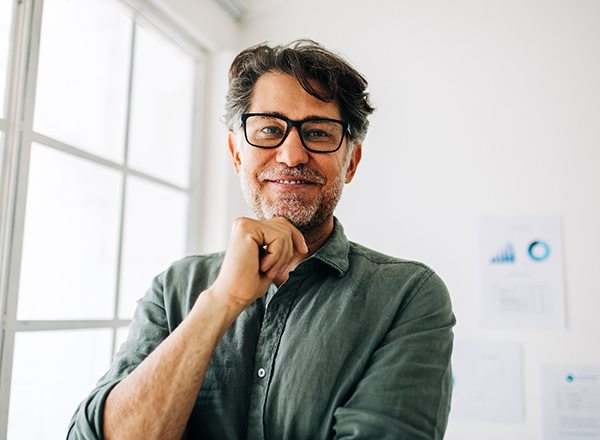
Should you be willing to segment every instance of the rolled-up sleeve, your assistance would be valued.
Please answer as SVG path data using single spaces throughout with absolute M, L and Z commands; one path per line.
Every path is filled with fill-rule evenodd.
M 435 273 L 429 272 L 403 301 L 392 325 L 384 338 L 372 355 L 361 379 L 345 404 L 334 411 L 334 430 L 336 439 L 361 439 L 366 438 L 389 439 L 442 439 L 445 431 L 450 407 L 451 389 L 451 367 L 450 362 L 453 340 L 452 328 L 455 323 L 448 292 L 445 285 Z
M 138 302 L 126 342 L 120 347 L 109 370 L 99 381 L 94 389 L 80 404 L 76 410 L 70 422 L 67 435 L 68 440 L 89 440 L 102 438 L 103 411 L 106 399 L 113 388 L 132 371 L 168 336 L 169 332 L 164 305 L 163 286 L 164 272 L 153 280 L 152 286 Z

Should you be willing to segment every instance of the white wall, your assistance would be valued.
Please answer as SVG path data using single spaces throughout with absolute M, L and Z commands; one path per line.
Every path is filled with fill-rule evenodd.
M 183 28 L 187 30 L 210 53 L 216 53 L 223 50 L 227 50 L 238 45 L 240 35 L 238 23 L 234 20 L 213 0 L 129 0 L 133 1 L 139 1 L 152 4 L 171 17 Z
M 458 320 L 456 339 L 507 340 L 520 342 L 524 348 L 525 422 L 515 424 L 450 422 L 447 439 L 541 439 L 540 365 L 547 362 L 600 365 L 599 333 L 600 287 L 593 276 L 600 264 L 600 2 L 575 0 L 545 1 L 524 0 L 396 1 L 306 0 L 302 2 L 255 0 L 243 27 L 240 44 L 245 46 L 266 40 L 281 43 L 300 37 L 310 37 L 344 54 L 367 77 L 377 110 L 363 149 L 363 161 L 354 182 L 347 188 L 338 212 L 350 239 L 400 257 L 422 260 L 432 266 L 448 283 Z M 563 217 L 568 324 L 567 331 L 493 331 L 481 329 L 479 311 L 477 226 L 479 217 L 486 214 L 557 214 Z M 244 212 L 237 190 L 228 197 L 240 201 L 239 213 Z

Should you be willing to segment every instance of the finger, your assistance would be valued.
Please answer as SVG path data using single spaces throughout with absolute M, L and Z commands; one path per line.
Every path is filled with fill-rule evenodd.
M 300 231 L 285 218 L 278 218 L 273 219 L 279 228 L 282 228 L 282 232 L 285 231 L 289 236 L 290 253 L 288 258 L 282 257 L 281 265 L 280 274 L 286 274 L 297 266 L 300 262 L 306 258 L 306 255 L 309 251 L 308 246 L 306 244 L 304 237 Z
M 264 255 L 260 260 L 260 270 L 266 275 L 271 278 L 281 274 L 289 272 L 289 267 L 295 267 L 297 262 L 301 261 L 308 251 L 303 235 L 285 218 L 275 218 L 262 223 L 261 234 L 259 241 L 265 245 L 265 250 Z M 292 264 L 293 259 L 295 264 Z
M 277 275 L 280 275 L 287 272 L 287 268 L 294 255 L 294 250 L 291 235 L 289 231 L 285 231 L 285 234 L 283 238 L 284 242 L 283 248 L 278 260 L 273 268 Z
M 295 251 L 302 255 L 306 255 L 309 251 L 308 247 L 305 241 L 303 234 L 296 228 L 292 226 L 291 233 L 292 231 L 292 238 L 293 244 Z
M 301 262 L 305 260 L 305 256 L 304 254 L 294 253 L 291 259 L 284 270 L 286 274 L 287 273 L 288 273 L 296 268 Z
M 282 256 L 288 252 L 286 248 L 290 246 L 286 244 L 286 240 L 282 238 L 278 233 L 276 237 L 270 237 L 271 239 L 267 242 L 265 250 L 265 256 L 261 259 L 260 266 L 261 271 L 265 273 L 270 271 L 274 269 L 278 269 L 278 263 Z

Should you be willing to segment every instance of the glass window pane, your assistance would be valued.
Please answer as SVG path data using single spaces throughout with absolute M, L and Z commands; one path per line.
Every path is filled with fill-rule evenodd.
M 189 178 L 194 89 L 194 61 L 176 46 L 157 34 L 138 26 L 136 32 L 136 44 L 134 64 L 130 137 L 128 159 L 130 166 L 181 186 L 187 187 Z
M 150 286 L 153 277 L 167 268 L 170 263 L 184 256 L 187 224 L 187 197 L 185 193 L 130 176 L 127 183 L 126 203 L 122 262 L 122 270 L 119 307 L 119 317 L 127 319 L 132 317 L 135 306 L 135 301 L 141 297 Z
M 132 25 L 130 20 L 112 1 L 100 0 L 73 1 L 68 0 L 45 0 L 44 4 L 34 126 L 34 130 L 72 145 L 113 160 L 122 162 L 125 129 L 130 43 Z
M 18 319 L 99 319 L 112 318 L 113 314 L 116 277 L 122 179 L 119 172 L 62 153 L 41 145 L 33 144 L 32 149 L 27 201 L 18 311 Z
M 5 112 L 6 80 L 8 72 L 8 67 L 9 45 L 12 16 L 12 10 L 13 0 L 1 0 L 0 3 L 0 117 L 4 119 Z
M 99 330 L 77 330 L 17 333 L 15 337 L 15 345 L 13 362 L 7 439 L 58 439 L 65 438 L 69 421 L 77 405 L 90 391 L 99 378 L 109 368 L 110 356 L 111 334 L 110 328 Z

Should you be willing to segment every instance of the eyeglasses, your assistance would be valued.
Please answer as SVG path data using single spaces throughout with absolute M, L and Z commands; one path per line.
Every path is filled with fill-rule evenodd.
M 297 121 L 291 120 L 287 118 L 266 113 L 244 113 L 241 118 L 246 140 L 250 145 L 261 148 L 276 148 L 283 144 L 290 132 L 292 127 L 296 127 L 303 145 L 307 150 L 317 153 L 331 153 L 337 151 L 341 146 L 345 135 L 349 131 L 347 122 L 328 118 L 309 118 Z

